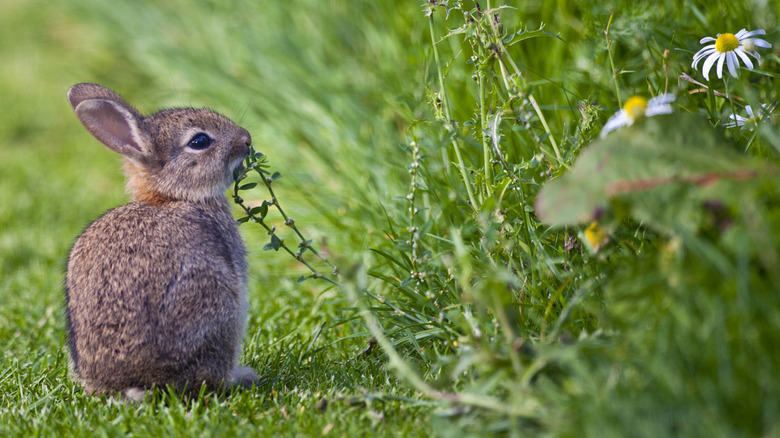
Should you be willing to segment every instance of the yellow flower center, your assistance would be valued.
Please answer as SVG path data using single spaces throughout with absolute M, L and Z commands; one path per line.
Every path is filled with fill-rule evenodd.
M 718 52 L 724 53 L 733 51 L 739 47 L 739 41 L 735 35 L 730 33 L 724 33 L 719 35 L 715 43 L 715 47 Z
M 629 118 L 633 121 L 638 118 L 643 116 L 647 108 L 648 103 L 647 100 L 642 97 L 638 96 L 633 96 L 626 101 L 624 108 Z
M 584 231 L 584 236 L 586 240 L 590 245 L 592 249 L 596 252 L 608 241 L 609 237 L 609 232 L 607 229 L 603 228 L 596 222 L 592 222 Z

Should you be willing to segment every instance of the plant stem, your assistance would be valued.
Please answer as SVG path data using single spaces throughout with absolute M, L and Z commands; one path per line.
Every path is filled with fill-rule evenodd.
M 250 146 L 250 152 L 246 160 L 246 165 L 242 173 L 238 175 L 234 184 L 234 201 L 244 212 L 246 216 L 244 220 L 260 224 L 266 231 L 268 235 L 276 236 L 275 228 L 268 225 L 265 221 L 265 213 L 260 217 L 252 213 L 252 209 L 244 204 L 243 200 L 239 195 L 241 181 L 245 179 L 248 173 L 252 171 L 257 172 L 271 196 L 271 202 L 264 201 L 264 205 L 274 205 L 284 219 L 284 223 L 295 231 L 301 240 L 299 252 L 293 252 L 285 243 L 283 239 L 277 236 L 278 246 L 289 254 L 305 266 L 312 272 L 309 278 L 321 278 L 337 286 L 338 282 L 324 275 L 304 259 L 303 254 L 306 248 L 332 268 L 335 276 L 339 270 L 331 262 L 312 247 L 309 242 L 295 225 L 293 219 L 286 215 L 279 202 L 271 186 L 273 179 L 267 176 L 268 172 L 262 168 L 262 162 L 258 160 L 258 155 Z
M 609 31 L 612 21 L 615 12 L 612 12 L 609 19 L 607 27 L 605 31 L 606 43 L 607 41 L 608 56 L 610 61 L 611 71 L 616 91 L 616 95 L 618 102 L 620 108 L 623 108 L 617 76 L 612 53 L 611 48 L 611 42 L 609 38 Z
M 450 112 L 444 84 L 444 80 L 437 48 L 433 24 L 433 13 L 429 17 L 429 27 L 432 47 L 437 70 L 441 98 L 443 110 L 446 120 L 446 126 L 452 132 L 452 120 Z M 457 140 L 454 136 L 451 141 L 458 161 L 458 167 L 465 185 L 471 208 L 476 211 L 478 206 L 471 187 L 471 182 L 468 176 L 460 148 L 458 144 Z
M 264 183 L 272 198 L 272 202 L 284 219 L 288 227 L 292 228 L 304 244 L 309 242 L 308 241 L 299 230 L 294 223 L 290 223 L 290 219 L 286 214 L 279 203 L 271 186 L 271 183 L 265 178 L 263 178 Z M 314 254 L 324 262 L 328 264 L 332 268 L 336 268 L 327 258 L 323 256 L 307 243 L 306 248 Z
M 736 124 L 737 119 L 736 118 L 737 114 L 733 99 L 731 97 L 730 90 L 728 84 L 728 79 L 724 74 L 724 84 L 726 99 L 728 103 L 735 118 L 734 120 Z M 734 130 L 736 132 L 735 137 L 738 146 L 741 142 L 741 129 L 738 124 Z
M 528 99 L 531 104 L 545 131 L 548 135 L 548 138 L 554 151 L 559 164 L 563 164 L 561 155 L 560 154 L 557 143 L 552 133 L 540 108 L 532 94 L 529 91 L 528 95 Z M 501 52 L 501 56 L 498 57 L 499 62 L 503 63 L 505 58 L 507 60 L 514 71 L 516 76 L 520 78 L 523 77 L 519 69 L 507 50 L 500 38 L 497 38 L 497 44 L 499 45 Z M 505 69 L 501 69 L 503 75 Z M 505 78 L 505 83 L 507 82 Z M 517 86 L 516 81 L 515 84 Z
M 483 150 L 484 168 L 484 173 L 486 194 L 489 196 L 491 192 L 492 170 L 492 166 L 490 160 L 490 148 L 487 143 L 487 133 L 488 129 L 487 124 L 487 115 L 485 93 L 485 80 L 483 72 L 478 72 L 479 78 L 479 93 L 480 105 L 481 127 L 481 133 Z

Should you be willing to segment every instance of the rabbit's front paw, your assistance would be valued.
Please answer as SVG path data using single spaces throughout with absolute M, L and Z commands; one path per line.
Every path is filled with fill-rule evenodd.
M 232 385 L 235 386 L 245 388 L 250 388 L 258 382 L 259 378 L 256 373 L 254 369 L 250 367 L 237 367 L 233 369 L 231 375 Z

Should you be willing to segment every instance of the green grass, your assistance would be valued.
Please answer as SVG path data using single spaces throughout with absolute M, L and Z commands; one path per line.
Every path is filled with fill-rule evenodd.
M 728 82 L 734 101 L 689 92 L 695 87 L 677 79 L 682 72 L 706 83 L 689 63 L 701 37 L 742 28 L 766 28 L 768 41 L 776 42 L 780 3 L 578 1 L 506 2 L 498 24 L 467 1 L 432 7 L 426 2 L 401 2 L 291 0 L 287 2 L 85 1 L 52 4 L 36 0 L 6 0 L 0 20 L 0 102 L 5 109 L 0 117 L 0 343 L 0 434 L 4 436 L 99 435 L 164 436 L 256 435 L 341 436 L 379 435 L 734 436 L 778 435 L 780 311 L 776 301 L 780 257 L 777 116 L 754 132 L 724 130 L 721 125 L 734 108 L 777 101 L 778 56 L 762 48 L 763 64 Z M 126 201 L 118 157 L 98 144 L 78 123 L 64 97 L 69 85 L 86 81 L 109 86 L 146 113 L 167 106 L 208 106 L 239 122 L 252 133 L 254 146 L 283 177 L 273 182 L 273 191 L 304 237 L 341 269 L 337 286 L 321 280 L 296 281 L 312 272 L 281 251 L 262 250 L 270 240 L 264 229 L 249 222 L 240 228 L 250 252 L 250 312 L 243 361 L 257 369 L 263 380 L 254 390 L 184 400 L 163 390 L 139 407 L 86 396 L 69 377 L 63 308 L 64 265 L 70 245 L 91 219 Z M 736 181 L 724 178 L 709 188 L 683 184 L 633 191 L 605 199 L 598 225 L 612 237 L 598 252 L 588 248 L 585 226 L 560 219 L 575 208 L 593 209 L 592 194 L 611 183 L 610 172 L 576 159 L 587 147 L 613 153 L 611 169 L 662 175 L 672 167 L 686 177 L 697 174 L 697 152 L 724 161 L 725 170 L 752 169 L 759 175 Z M 652 96 L 667 89 L 677 95 L 676 110 L 687 117 L 669 118 L 657 142 L 631 140 L 658 130 L 651 120 L 596 141 L 606 119 L 631 95 Z M 299 240 L 272 208 L 265 220 L 291 247 Z M 261 186 L 239 194 L 253 207 L 270 198 Z M 537 211 L 540 189 L 545 199 L 576 199 L 543 212 Z M 686 144 L 669 143 L 675 134 L 711 130 Z M 331 268 L 306 252 L 307 261 L 330 278 Z M 613 12 L 609 33 L 613 45 L 609 53 L 604 32 Z M 638 148 L 651 151 L 651 159 L 636 159 Z M 481 11 L 504 3 L 480 1 Z M 593 175 L 575 184 L 571 174 Z M 680 152 L 671 166 L 667 150 Z M 723 92 L 722 80 L 708 83 Z

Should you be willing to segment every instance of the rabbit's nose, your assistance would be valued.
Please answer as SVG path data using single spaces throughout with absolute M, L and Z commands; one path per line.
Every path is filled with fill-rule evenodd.
M 241 131 L 239 135 L 237 141 L 238 144 L 245 145 L 247 148 L 251 146 L 252 143 L 251 136 L 248 131 L 244 130 Z
M 235 136 L 232 143 L 232 148 L 238 153 L 242 156 L 248 155 L 250 151 L 250 147 L 252 143 L 251 137 L 248 131 L 241 129 Z

